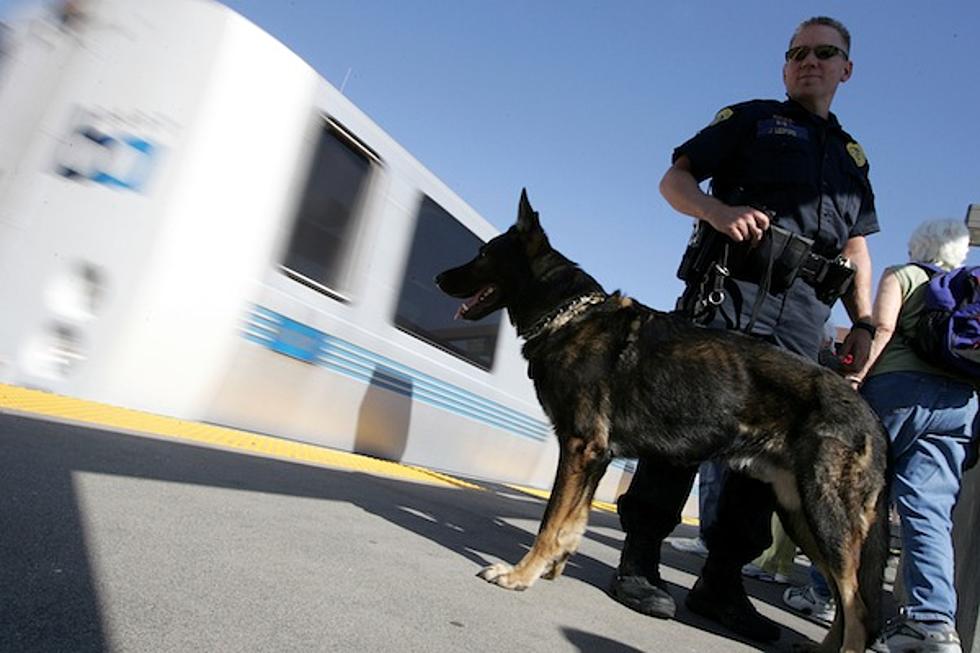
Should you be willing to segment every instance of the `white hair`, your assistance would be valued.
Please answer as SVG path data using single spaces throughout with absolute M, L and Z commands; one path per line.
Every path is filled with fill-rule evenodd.
M 962 265 L 966 258 L 969 246 L 969 231 L 962 220 L 946 219 L 925 221 L 917 227 L 910 237 L 908 244 L 909 259 L 914 262 L 931 263 L 945 270 L 951 270 Z

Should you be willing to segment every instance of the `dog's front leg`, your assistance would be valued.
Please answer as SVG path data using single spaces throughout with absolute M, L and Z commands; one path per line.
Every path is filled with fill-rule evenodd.
M 488 581 L 508 589 L 521 590 L 528 588 L 540 577 L 552 579 L 560 575 L 568 558 L 577 548 L 584 533 L 593 495 L 609 461 L 604 442 L 591 441 L 581 438 L 563 440 L 555 481 L 538 534 L 531 549 L 516 566 L 500 563 L 484 568 L 478 575 Z

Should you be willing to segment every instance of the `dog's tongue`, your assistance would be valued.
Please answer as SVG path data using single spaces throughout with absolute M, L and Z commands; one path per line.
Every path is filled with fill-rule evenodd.
M 467 300 L 459 307 L 453 319 L 460 319 L 476 305 L 484 301 L 495 293 L 495 288 L 492 284 L 481 289 Z
M 482 291 L 482 290 L 462 303 L 458 308 L 454 316 L 454 320 L 461 319 L 469 309 L 479 301 Z

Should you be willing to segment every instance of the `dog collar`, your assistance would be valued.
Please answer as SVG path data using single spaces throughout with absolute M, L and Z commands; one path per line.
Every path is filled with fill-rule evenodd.
M 592 292 L 572 299 L 541 318 L 522 334 L 525 341 L 529 341 L 547 332 L 554 332 L 586 311 L 592 306 L 604 302 L 607 298 L 607 294 L 600 292 Z

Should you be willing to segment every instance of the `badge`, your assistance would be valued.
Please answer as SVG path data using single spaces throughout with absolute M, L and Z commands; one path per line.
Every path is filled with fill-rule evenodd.
M 727 107 L 720 110 L 715 116 L 712 122 L 708 126 L 713 126 L 731 117 L 735 112 L 730 108 Z
M 856 142 L 847 143 L 846 149 L 858 167 L 863 167 L 868 163 L 864 152 L 861 146 Z

